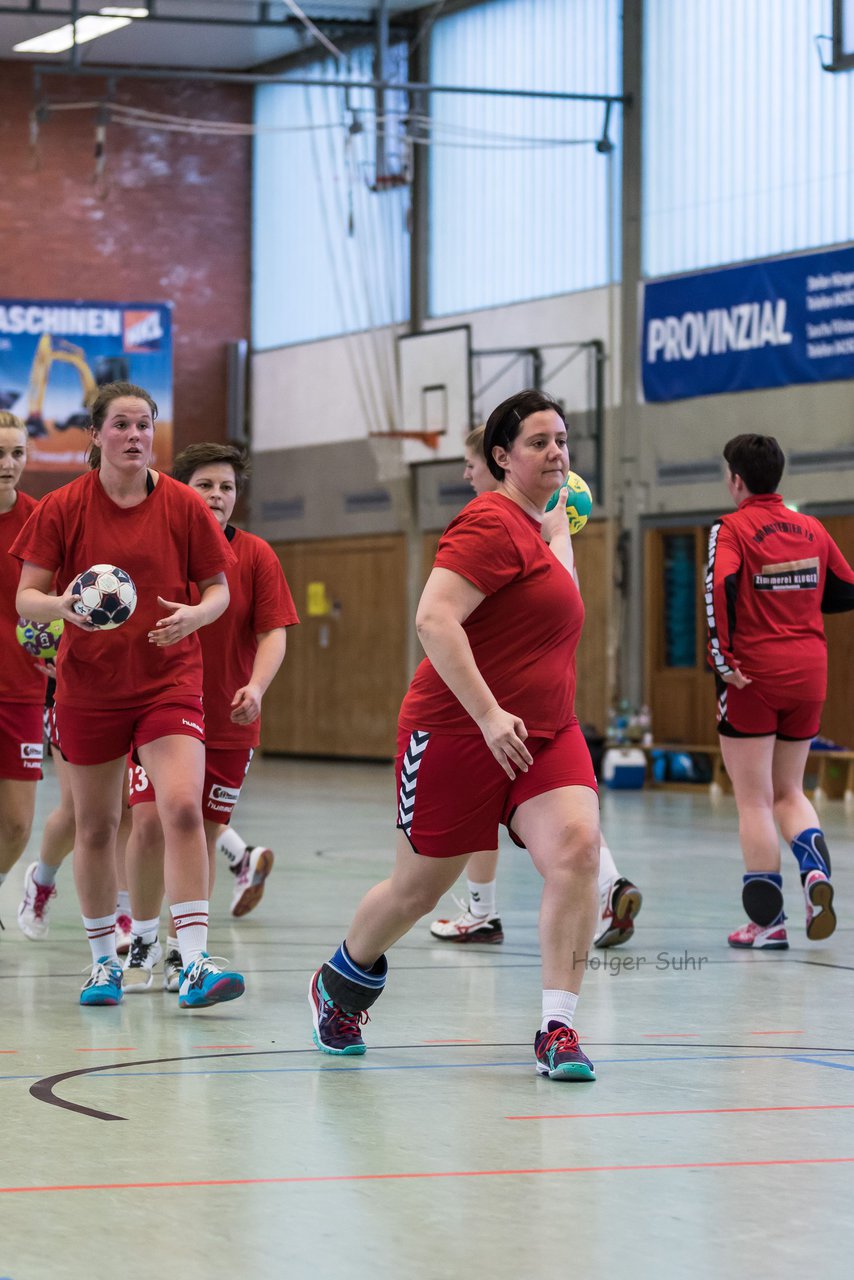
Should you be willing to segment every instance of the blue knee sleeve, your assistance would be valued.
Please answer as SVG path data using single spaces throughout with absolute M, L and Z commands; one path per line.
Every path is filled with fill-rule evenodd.
M 791 848 L 798 862 L 802 877 L 807 875 L 811 870 L 819 870 L 829 877 L 830 873 L 830 857 L 823 831 L 819 828 L 811 828 L 805 830 L 792 841 Z

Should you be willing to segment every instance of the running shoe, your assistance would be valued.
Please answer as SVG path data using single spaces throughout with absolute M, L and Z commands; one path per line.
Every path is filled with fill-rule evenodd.
M 93 964 L 90 976 L 80 992 L 80 1005 L 98 1005 L 115 1006 L 121 1002 L 123 993 L 122 984 L 122 969 L 117 960 L 104 956 Z
M 132 929 L 132 918 L 128 915 L 123 913 L 117 915 L 116 924 L 116 949 L 118 955 L 123 956 L 129 953 L 133 936 Z
M 20 929 L 28 939 L 38 941 L 44 939 L 49 931 L 48 912 L 50 900 L 57 895 L 56 885 L 42 886 L 35 881 L 35 873 L 38 863 L 34 862 L 27 868 L 24 884 L 24 895 L 17 912 L 17 918 Z
M 274 855 L 270 849 L 258 846 L 248 848 L 242 863 L 236 873 L 237 878 L 229 913 L 234 917 L 241 917 L 252 911 L 259 904 L 264 892 L 265 882 L 271 871 L 274 861 Z
M 201 1008 L 238 998 L 244 993 L 245 987 L 243 976 L 236 972 L 221 970 L 207 953 L 202 952 L 192 964 L 186 967 L 181 974 L 179 990 L 179 1008 Z
M 619 945 L 629 940 L 634 932 L 634 920 L 640 910 L 642 903 L 642 895 L 639 889 L 626 878 L 621 877 L 615 881 L 606 899 L 600 919 L 600 929 L 594 940 L 594 946 L 601 949 Z
M 832 935 L 836 927 L 837 922 L 833 907 L 834 890 L 825 872 L 815 869 L 808 873 L 803 886 L 806 906 L 806 933 L 809 940 L 820 941 Z
M 550 1021 L 547 1030 L 538 1032 L 534 1044 L 536 1074 L 545 1075 L 552 1079 L 566 1079 L 572 1081 L 591 1081 L 596 1079 L 594 1066 L 581 1049 L 577 1033 L 559 1021 Z
M 760 949 L 779 950 L 788 949 L 787 933 L 784 922 L 779 923 L 768 926 L 762 926 L 750 921 L 728 936 L 728 942 L 731 947 L 742 949 Z
M 470 909 L 470 904 L 455 899 L 462 912 L 455 919 L 438 919 L 432 922 L 430 929 L 431 936 L 441 940 L 457 943 L 478 943 L 501 944 L 504 939 L 503 927 L 499 915 L 477 916 Z
M 128 993 L 140 992 L 150 990 L 154 980 L 153 968 L 163 958 L 163 951 L 158 939 L 147 943 L 136 934 L 132 939 L 130 950 L 123 967 L 123 980 L 124 990 Z
M 323 986 L 320 969 L 311 978 L 308 1000 L 312 1011 L 314 1044 L 323 1052 L 334 1055 L 362 1055 L 367 1051 L 359 1028 L 370 1020 L 367 1011 L 347 1014 L 329 998 Z
M 179 993 L 183 966 L 180 951 L 175 947 L 167 946 L 164 964 L 163 987 L 166 992 Z

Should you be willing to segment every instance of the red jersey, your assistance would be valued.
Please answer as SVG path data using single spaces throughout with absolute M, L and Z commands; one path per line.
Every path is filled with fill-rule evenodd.
M 827 695 L 827 648 L 821 614 L 854 608 L 854 573 L 831 537 L 817 519 L 788 509 L 779 494 L 753 495 L 711 527 L 705 598 L 709 629 L 709 655 L 716 674 L 724 675 L 736 668 L 758 685 L 786 686 L 795 699 L 820 701 Z
M 206 746 L 218 749 L 257 746 L 260 738 L 260 718 L 248 726 L 231 722 L 231 703 L 235 693 L 249 681 L 256 653 L 258 634 L 299 623 L 297 611 L 279 560 L 268 543 L 256 536 L 228 525 L 225 532 L 237 561 L 225 572 L 231 596 L 229 608 L 219 619 L 199 632 L 203 655 L 205 730 Z
M 433 566 L 457 572 L 486 596 L 463 624 L 477 667 L 501 707 L 522 719 L 530 735 L 551 738 L 574 719 L 575 655 L 583 624 L 585 606 L 572 577 L 549 550 L 538 523 L 513 502 L 497 492 L 475 497 L 450 524 L 440 540 Z M 429 659 L 421 661 L 401 707 L 400 728 L 454 734 L 476 734 L 481 731 L 437 673 Z
M 213 515 L 196 493 L 163 473 L 143 502 L 131 508 L 118 507 L 107 495 L 95 470 L 46 495 L 17 538 L 11 551 L 18 559 L 57 572 L 57 589 L 62 592 L 82 572 L 95 563 L 114 564 L 130 573 L 138 595 L 136 610 L 125 624 L 113 630 L 88 633 L 66 624 L 57 660 L 57 703 L 69 706 L 140 706 L 202 694 L 202 652 L 197 632 L 164 649 L 150 643 L 147 637 L 158 619 L 169 616 L 156 597 L 179 603 L 191 603 L 190 585 L 226 571 L 235 559 Z
M 14 507 L 8 512 L 0 514 L 0 702 L 44 703 L 46 678 L 36 670 L 33 660 L 18 643 L 16 629 L 19 615 L 15 603 L 21 568 L 19 561 L 10 554 L 9 550 L 37 504 L 37 500 L 18 490 Z

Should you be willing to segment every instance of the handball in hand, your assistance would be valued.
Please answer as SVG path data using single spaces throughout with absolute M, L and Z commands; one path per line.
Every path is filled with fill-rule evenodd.
M 96 564 L 79 575 L 70 588 L 75 598 L 72 605 L 76 613 L 89 619 L 96 628 L 104 630 L 117 628 L 127 621 L 136 608 L 137 596 L 135 585 L 127 572 L 120 568 L 106 564 Z
M 17 639 L 28 655 L 41 661 L 55 661 L 64 626 L 62 618 L 42 623 L 19 618 L 16 630 Z
M 569 490 L 566 503 L 566 512 L 569 524 L 570 534 L 575 535 L 584 527 L 592 510 L 593 501 L 590 489 L 584 479 L 576 473 L 570 471 L 564 486 L 552 495 L 546 506 L 546 511 L 552 510 L 557 504 L 563 488 L 565 487 Z

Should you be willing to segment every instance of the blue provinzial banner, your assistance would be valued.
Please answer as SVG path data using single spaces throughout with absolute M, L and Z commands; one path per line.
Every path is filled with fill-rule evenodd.
M 643 393 L 646 401 L 657 402 L 800 383 L 854 379 L 854 252 L 853 248 L 787 258 L 647 283 L 644 289 L 642 344 Z
M 130 381 L 148 390 L 159 407 L 155 432 L 155 465 L 162 470 L 170 469 L 173 449 L 172 364 L 171 303 L 31 300 L 0 298 L 0 408 L 12 411 L 25 421 L 29 437 L 29 471 L 73 472 L 85 470 L 89 440 L 87 407 L 101 384 L 114 381 Z

